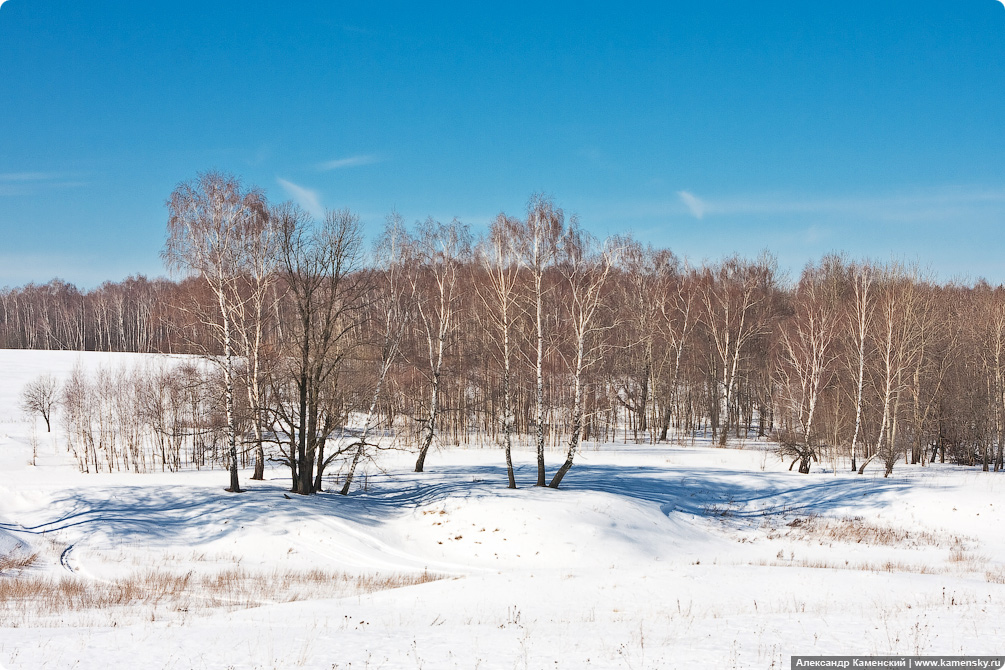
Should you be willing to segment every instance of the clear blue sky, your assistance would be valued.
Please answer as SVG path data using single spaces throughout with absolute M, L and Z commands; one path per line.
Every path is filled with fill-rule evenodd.
M 945 280 L 960 275 L 1005 282 L 1005 6 L 996 0 L 825 2 L 669 2 L 617 6 L 613 3 L 392 3 L 175 1 L 163 2 L 8 0 L 0 6 L 0 286 L 62 278 L 86 287 L 134 274 L 164 275 L 159 258 L 166 221 L 165 200 L 176 184 L 210 168 L 231 172 L 265 189 L 272 200 L 296 199 L 308 207 L 350 207 L 374 235 L 393 208 L 410 220 L 459 217 L 477 230 L 500 211 L 521 215 L 531 192 L 546 192 L 598 235 L 626 232 L 699 262 L 738 252 L 752 256 L 767 247 L 793 272 L 827 252 L 843 250 L 853 257 L 918 260 Z

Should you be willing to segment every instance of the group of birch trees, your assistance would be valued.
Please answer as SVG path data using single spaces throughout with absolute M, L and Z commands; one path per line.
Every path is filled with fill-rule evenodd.
M 319 491 L 334 471 L 347 494 L 356 472 L 387 439 L 416 451 L 415 471 L 422 472 L 438 444 L 470 444 L 502 446 L 510 487 L 517 486 L 513 449 L 530 449 L 536 458 L 536 485 L 558 487 L 584 441 L 689 442 L 704 436 L 719 445 L 754 438 L 773 440 L 801 473 L 823 458 L 857 472 L 880 465 L 888 475 L 899 462 L 922 465 L 935 458 L 1000 470 L 1005 442 L 1005 289 L 986 284 L 938 284 L 913 267 L 826 257 L 794 278 L 780 276 L 772 256 L 732 257 L 699 265 L 626 237 L 597 241 L 549 198 L 534 195 L 521 215 L 500 214 L 480 236 L 460 222 L 420 221 L 411 226 L 392 214 L 372 250 L 365 244 L 359 219 L 349 211 L 330 211 L 318 219 L 291 204 L 274 205 L 230 175 L 207 173 L 179 186 L 171 196 L 165 260 L 180 276 L 178 281 L 132 279 L 84 294 L 59 282 L 2 291 L 1 333 L 7 345 L 203 353 L 218 365 L 218 402 L 233 490 L 241 490 L 235 465 L 250 453 L 259 479 L 270 456 L 289 467 L 292 490 L 305 495 Z M 545 456 L 557 453 L 559 466 L 548 478 Z
M 58 417 L 68 449 L 82 472 L 150 472 L 223 467 L 230 471 L 232 453 L 227 448 L 225 421 L 219 401 L 222 384 L 219 375 L 190 359 L 153 365 L 115 368 L 103 366 L 90 373 L 77 366 L 50 399 L 58 402 Z M 240 453 L 241 466 L 248 464 L 248 453 Z M 26 409 L 41 409 L 26 402 Z

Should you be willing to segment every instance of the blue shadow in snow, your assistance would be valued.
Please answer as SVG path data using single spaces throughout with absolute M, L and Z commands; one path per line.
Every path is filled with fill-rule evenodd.
M 329 492 L 307 497 L 287 494 L 288 478 L 277 474 L 271 481 L 254 483 L 250 491 L 237 495 L 203 486 L 131 485 L 78 488 L 53 501 L 52 509 L 64 510 L 49 521 L 32 525 L 0 522 L 0 529 L 17 533 L 39 534 L 76 528 L 80 532 L 100 531 L 124 540 L 141 537 L 145 543 L 185 541 L 199 542 L 218 539 L 269 518 L 294 528 L 298 521 L 334 517 L 373 527 L 400 513 L 447 498 L 525 495 L 537 478 L 534 465 L 517 466 L 518 491 L 506 489 L 506 471 L 502 464 L 435 468 L 432 472 L 370 475 L 367 489 L 344 496 Z M 826 476 L 675 467 L 660 469 L 632 466 L 578 464 L 567 475 L 560 490 L 547 492 L 559 496 L 564 491 L 595 491 L 658 505 L 667 516 L 675 512 L 706 516 L 727 516 L 742 519 L 776 515 L 825 514 L 837 508 L 874 507 L 888 505 L 892 494 L 910 486 L 903 481 Z
M 897 480 L 784 473 L 674 467 L 662 470 L 634 465 L 575 465 L 567 475 L 556 495 L 564 491 L 597 491 L 643 502 L 658 504 L 666 515 L 676 511 L 695 515 L 751 518 L 775 515 L 826 514 L 838 508 L 881 507 L 889 504 L 889 495 L 910 488 L 910 483 Z M 373 522 L 395 509 L 412 508 L 447 498 L 481 497 L 488 495 L 520 495 L 507 489 L 505 466 L 482 465 L 439 468 L 430 473 L 370 477 L 370 492 L 353 494 L 340 508 L 340 515 L 349 515 L 359 522 Z M 536 479 L 536 466 L 524 465 L 515 468 L 520 489 L 541 490 L 532 486 Z

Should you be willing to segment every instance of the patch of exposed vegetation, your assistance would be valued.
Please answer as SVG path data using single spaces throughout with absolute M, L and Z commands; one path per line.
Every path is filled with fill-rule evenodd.
M 204 574 L 184 573 L 156 570 L 135 573 L 125 578 L 106 581 L 83 578 L 71 575 L 56 577 L 21 574 L 0 580 L 0 627 L 77 625 L 79 616 L 67 617 L 69 613 L 83 613 L 88 621 L 100 619 L 109 625 L 138 620 L 176 619 L 185 615 L 211 609 L 236 610 L 271 604 L 352 596 L 431 582 L 443 577 L 429 572 L 357 575 L 321 569 L 253 572 L 241 569 L 231 569 Z

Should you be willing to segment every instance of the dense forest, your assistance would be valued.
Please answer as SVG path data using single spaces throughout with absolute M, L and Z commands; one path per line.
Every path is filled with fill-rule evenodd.
M 723 446 L 733 440 L 767 436 L 801 473 L 823 458 L 856 470 L 946 460 L 1000 470 L 1005 440 L 1005 290 L 982 281 L 972 285 L 938 284 L 915 267 L 829 256 L 805 267 L 799 277 L 783 277 L 767 253 L 753 259 L 736 256 L 700 265 L 624 236 L 598 241 L 547 197 L 533 196 L 522 216 L 499 215 L 479 239 L 463 223 L 428 220 L 408 226 L 396 215 L 389 216 L 377 245 L 366 249 L 359 218 L 343 209 L 316 219 L 290 203 L 274 205 L 230 175 L 208 172 L 178 187 L 170 198 L 164 260 L 179 280 L 134 278 L 84 291 L 62 281 L 0 289 L 0 347 L 202 354 L 208 361 L 105 382 L 104 398 L 131 388 L 134 423 L 156 424 L 156 449 L 142 453 L 121 437 L 128 420 L 117 423 L 116 438 L 86 437 L 74 442 L 82 468 L 174 468 L 205 463 L 206 454 L 231 466 L 234 491 L 238 462 L 253 460 L 260 478 L 267 454 L 275 452 L 290 469 L 293 490 L 306 494 L 321 490 L 325 471 L 337 471 L 342 492 L 348 492 L 358 465 L 371 457 L 380 436 L 415 449 L 420 472 L 433 445 L 440 444 L 497 444 L 504 448 L 512 487 L 511 447 L 528 444 L 538 452 L 538 485 L 559 486 L 583 441 L 620 439 L 651 442 L 687 441 L 703 431 Z M 88 410 L 79 403 L 100 380 L 75 379 L 59 392 L 70 435 L 85 436 L 102 410 Z M 565 455 L 563 465 L 547 479 L 543 457 L 549 448 Z

